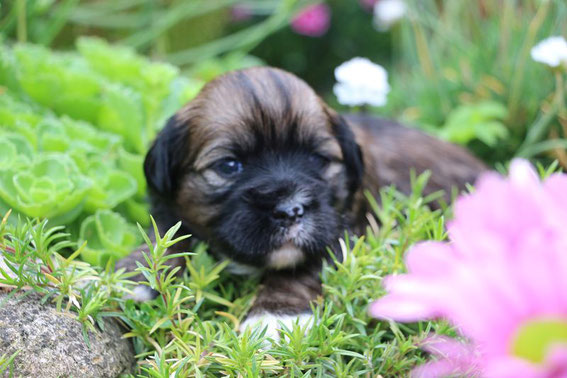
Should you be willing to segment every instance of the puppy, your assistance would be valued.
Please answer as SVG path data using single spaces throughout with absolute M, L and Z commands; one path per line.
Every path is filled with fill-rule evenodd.
M 305 322 L 310 311 L 310 302 L 322 292 L 318 274 L 323 259 L 328 258 L 328 247 L 336 253 L 340 251 L 339 241 L 346 231 L 362 232 L 366 225 L 369 207 L 363 192 L 367 189 L 376 196 L 380 187 L 394 185 L 403 192 L 410 192 L 410 172 L 413 168 L 418 174 L 428 169 L 433 173 L 424 194 L 442 190 L 451 194 L 451 187 L 464 188 L 465 183 L 472 183 L 485 166 L 461 148 L 435 139 L 417 130 L 406 128 L 393 122 L 362 115 L 341 116 L 325 104 L 307 84 L 292 74 L 273 68 L 263 67 L 231 72 L 208 83 L 197 97 L 171 117 L 147 154 L 144 167 L 150 193 L 152 212 L 163 232 L 181 219 L 183 225 L 180 233 L 193 235 L 192 240 L 207 241 L 211 253 L 222 259 L 230 258 L 232 272 L 243 274 L 259 271 L 265 272 L 260 290 L 243 326 L 259 321 L 268 326 L 268 333 L 274 337 L 279 320 L 289 323 L 296 319 Z M 139 251 L 117 266 L 135 266 L 131 260 L 141 260 Z M 180 243 L 172 253 L 191 248 L 188 244 Z

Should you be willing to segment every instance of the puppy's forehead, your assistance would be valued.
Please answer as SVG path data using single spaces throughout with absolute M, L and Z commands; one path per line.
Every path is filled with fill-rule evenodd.
M 322 101 L 307 84 L 295 76 L 282 70 L 265 67 L 259 67 L 228 73 L 207 84 L 188 109 L 186 117 L 197 118 L 192 123 L 190 133 L 194 135 L 193 142 L 200 142 L 197 160 L 205 156 L 214 159 L 214 150 L 222 150 L 237 141 L 240 145 L 252 147 L 259 142 L 258 137 L 262 139 L 261 143 L 279 145 L 287 143 L 302 143 L 315 140 L 334 156 L 341 157 L 340 148 L 333 137 L 332 129 Z
M 263 127 L 262 132 L 267 133 L 271 132 L 268 123 L 277 123 L 282 126 L 277 128 L 276 132 L 286 133 L 285 127 L 294 121 L 301 123 L 304 132 L 308 132 L 312 124 L 320 123 L 311 127 L 319 127 L 327 121 L 319 99 L 312 89 L 303 81 L 291 74 L 277 69 L 264 67 L 235 71 L 225 75 L 212 82 L 202 93 L 207 100 L 204 110 L 205 115 L 217 121 L 220 126 L 232 127 L 235 121 L 258 127 Z

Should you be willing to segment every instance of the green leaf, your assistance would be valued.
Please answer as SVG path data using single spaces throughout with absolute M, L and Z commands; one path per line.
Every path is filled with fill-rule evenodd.
M 129 88 L 114 84 L 105 87 L 103 94 L 103 100 L 101 109 L 99 113 L 97 123 L 101 129 L 114 132 L 124 137 L 125 147 L 130 151 L 140 153 L 144 153 L 148 142 L 144 127 L 146 120 L 142 100 L 140 94 Z
M 117 210 L 126 215 L 130 221 L 141 224 L 144 227 L 150 227 L 149 208 L 148 203 L 144 200 L 137 200 L 130 198 L 117 207 Z
M 95 183 L 89 191 L 85 206 L 87 210 L 93 212 L 99 209 L 112 209 L 122 202 L 131 197 L 137 192 L 137 183 L 128 173 L 115 169 L 110 168 L 107 164 L 100 162 L 93 162 L 88 168 L 88 173 Z
M 83 222 L 80 229 L 79 242 L 87 242 L 87 246 L 81 254 L 82 258 L 89 263 L 99 265 L 104 265 L 109 258 L 118 259 L 126 256 L 142 243 L 137 230 L 133 225 L 127 223 L 125 219 L 117 213 L 107 210 L 101 210 L 86 218 Z
M 48 218 L 55 217 L 74 210 L 72 214 L 78 215 L 76 207 L 82 208 L 87 191 L 91 185 L 91 181 L 80 173 L 72 160 L 67 155 L 52 154 L 37 156 L 31 164 L 24 169 L 21 165 L 17 170 L 12 168 L 0 170 L 0 197 L 6 203 L 17 211 L 30 217 Z
M 449 141 L 461 144 L 465 144 L 475 139 L 480 140 L 489 146 L 493 146 L 500 140 L 508 137 L 508 130 L 502 121 L 508 116 L 507 109 L 504 105 L 497 102 L 487 101 L 472 105 L 462 105 L 453 110 L 448 116 L 445 124 L 437 134 L 442 138 Z
M 16 146 L 7 140 L 0 140 L 0 169 L 7 167 L 10 167 L 11 163 L 16 159 L 18 155 Z
M 137 184 L 137 196 L 140 198 L 144 196 L 146 192 L 147 186 L 143 168 L 144 156 L 137 154 L 132 154 L 122 148 L 119 150 L 118 163 L 118 167 L 123 170 L 127 172 L 136 180 Z

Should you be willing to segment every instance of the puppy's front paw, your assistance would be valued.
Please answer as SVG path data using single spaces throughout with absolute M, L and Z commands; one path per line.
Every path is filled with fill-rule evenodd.
M 137 285 L 132 291 L 132 293 L 124 296 L 124 299 L 132 299 L 137 302 L 142 302 L 149 301 L 157 297 L 158 292 L 152 289 L 146 285 Z
M 267 312 L 257 314 L 253 314 L 247 317 L 244 322 L 241 323 L 240 327 L 240 331 L 243 331 L 247 328 L 259 328 L 261 329 L 266 328 L 266 337 L 272 338 L 275 342 L 280 339 L 280 332 L 284 327 L 290 330 L 293 330 L 293 325 L 297 323 L 300 327 L 306 331 L 312 327 L 313 320 L 313 316 L 311 313 L 291 314 L 275 314 Z

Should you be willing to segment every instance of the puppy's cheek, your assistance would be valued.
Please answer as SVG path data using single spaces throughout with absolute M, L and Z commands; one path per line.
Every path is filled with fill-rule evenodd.
M 211 203 L 211 195 L 216 192 L 214 187 L 208 184 L 202 174 L 198 173 L 192 173 L 185 177 L 175 201 L 177 207 L 172 209 L 178 216 L 188 222 L 193 226 L 206 227 L 215 216 L 219 214 L 220 210 L 220 205 L 216 203 Z M 206 237 L 206 235 L 199 235 L 196 228 L 191 230 L 201 237 Z
M 330 181 L 335 180 L 337 176 L 343 173 L 343 164 L 338 162 L 331 162 L 326 169 L 324 173 L 324 176 L 325 180 Z
M 203 177 L 207 183 L 209 185 L 216 188 L 222 187 L 228 184 L 228 181 L 224 178 L 217 174 L 214 170 L 210 169 L 208 169 L 202 172 Z
M 348 182 L 345 166 L 341 163 L 335 162 L 331 162 L 323 174 L 323 177 L 332 189 L 334 197 L 338 199 L 342 202 L 347 198 L 349 194 L 348 189 L 347 180 Z
M 266 327 L 266 337 L 278 342 L 281 338 L 280 334 L 282 329 L 287 329 L 288 332 L 292 332 L 296 324 L 300 327 L 304 334 L 306 334 L 308 330 L 312 328 L 314 321 L 312 312 L 308 312 L 297 314 L 276 314 L 268 312 L 256 314 L 248 316 L 240 326 L 240 331 L 242 332 L 249 328 L 262 330 Z M 287 335 L 283 339 L 288 340 Z

